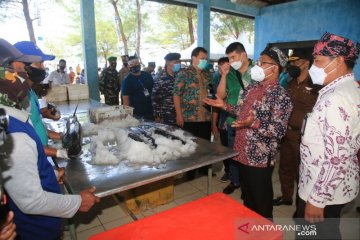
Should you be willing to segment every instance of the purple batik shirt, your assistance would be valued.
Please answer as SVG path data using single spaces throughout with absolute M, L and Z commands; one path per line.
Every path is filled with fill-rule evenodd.
M 348 74 L 340 77 L 324 87 L 319 93 L 319 96 L 313 110 L 305 119 L 303 125 L 303 135 L 300 148 L 301 154 L 299 189 L 299 195 L 301 199 L 308 202 L 317 207 L 323 208 L 327 205 L 344 204 L 349 202 L 357 197 L 359 190 L 359 163 L 356 156 L 360 146 L 360 87 L 359 83 L 355 81 L 353 74 Z

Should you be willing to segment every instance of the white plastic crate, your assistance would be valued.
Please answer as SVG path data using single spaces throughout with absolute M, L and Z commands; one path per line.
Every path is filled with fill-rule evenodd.
M 105 120 L 120 120 L 125 118 L 129 115 L 132 116 L 133 114 L 133 108 L 128 106 L 122 105 L 118 105 L 120 106 L 110 106 L 97 108 L 93 108 L 89 110 L 90 122 L 95 123 L 100 123 Z

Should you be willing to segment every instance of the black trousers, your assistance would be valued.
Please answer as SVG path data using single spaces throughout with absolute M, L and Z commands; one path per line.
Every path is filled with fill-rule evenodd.
M 211 140 L 211 122 L 209 121 L 207 122 L 184 122 L 184 126 L 183 129 L 191 133 L 196 137 L 202 138 L 206 140 Z
M 324 208 L 324 221 L 319 223 L 312 224 L 304 220 L 304 217 L 306 202 L 298 196 L 298 201 L 297 205 L 296 214 L 297 219 L 294 219 L 296 223 L 301 225 L 308 229 L 313 229 L 308 226 L 313 226 L 315 234 L 310 234 L 306 235 L 306 232 L 296 232 L 296 239 L 322 239 L 326 240 L 331 239 L 341 239 L 341 235 L 339 226 L 340 224 L 340 215 L 341 211 L 346 204 L 333 205 L 329 205 Z
M 273 197 L 272 176 L 273 168 L 275 168 L 271 166 L 264 168 L 254 167 L 246 165 L 239 163 L 240 177 L 240 184 L 244 199 L 244 205 L 250 209 L 256 212 L 266 218 L 272 220 L 273 216 Z
M 228 147 L 228 135 L 227 130 L 221 129 L 219 129 L 220 137 L 221 144 L 226 147 Z M 232 160 L 230 159 L 232 158 L 223 160 L 224 168 L 224 170 L 226 174 L 230 174 L 229 165 L 229 160 Z

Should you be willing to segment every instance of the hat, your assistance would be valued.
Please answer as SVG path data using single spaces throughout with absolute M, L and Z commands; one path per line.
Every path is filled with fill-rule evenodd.
M 56 59 L 54 55 L 50 55 L 44 54 L 40 48 L 37 45 L 30 41 L 22 41 L 14 44 L 15 47 L 22 53 L 28 55 L 32 55 L 41 57 L 42 61 L 47 61 Z
M 117 57 L 113 56 L 110 56 L 108 59 L 109 62 L 116 62 L 117 61 Z
M 181 58 L 181 54 L 177 53 L 169 53 L 163 58 L 167 61 L 178 60 Z
M 41 58 L 37 56 L 27 55 L 25 55 L 22 53 L 16 48 L 8 42 L 5 40 L 0 38 L 0 66 L 4 66 L 8 63 L 15 61 L 27 63 L 40 62 Z
M 156 63 L 154 62 L 148 62 L 148 66 L 152 66 L 155 67 L 156 65 Z
M 314 46 L 313 55 L 317 55 L 333 57 L 344 56 L 345 60 L 349 60 L 355 62 L 355 64 L 357 60 L 359 55 L 360 49 L 360 44 L 358 43 L 354 43 L 352 40 L 326 32 Z
M 292 54 L 289 58 L 289 61 L 295 61 L 299 59 L 311 60 L 312 58 L 311 51 L 310 51 L 307 49 L 300 48 L 298 49 L 294 49 Z
M 261 53 L 260 55 L 266 55 L 273 59 L 276 62 L 282 67 L 285 67 L 288 61 L 288 60 L 287 56 L 278 48 L 276 47 L 266 47 Z

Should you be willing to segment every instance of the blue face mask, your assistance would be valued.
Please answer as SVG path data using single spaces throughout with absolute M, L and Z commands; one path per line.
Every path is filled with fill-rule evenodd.
M 173 65 L 172 70 L 175 72 L 179 72 L 181 68 L 181 64 L 179 63 L 177 63 Z
M 202 70 L 206 68 L 207 64 L 207 60 L 203 59 L 201 59 L 198 65 L 196 66 Z

